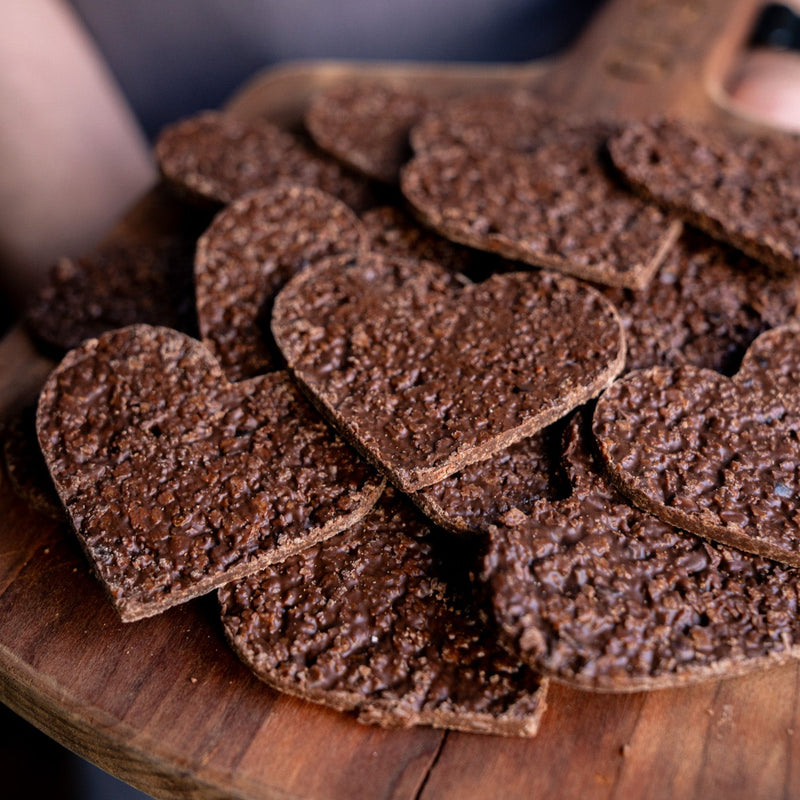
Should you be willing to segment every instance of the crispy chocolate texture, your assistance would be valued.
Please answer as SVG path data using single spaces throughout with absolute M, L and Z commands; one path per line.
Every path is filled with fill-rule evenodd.
M 700 232 L 687 229 L 647 288 L 638 292 L 608 287 L 601 290 L 617 307 L 624 326 L 627 350 L 626 369 L 687 363 L 731 374 L 738 368 L 745 351 L 758 335 L 797 316 L 800 283 L 796 277 L 767 275 L 761 265 L 728 248 L 719 245 Z M 456 532 L 484 530 L 489 524 L 498 524 L 502 515 L 513 509 L 526 513 L 540 500 L 558 494 L 558 488 L 551 485 L 552 440 L 557 434 L 549 429 L 412 495 L 412 499 L 438 524 Z
M 317 189 L 288 184 L 247 194 L 232 203 L 220 212 L 198 242 L 195 264 L 195 279 L 198 321 L 203 341 L 220 362 L 230 380 L 245 379 L 277 368 L 274 345 L 269 332 L 269 320 L 275 295 L 291 276 L 321 257 L 361 250 L 365 245 L 366 234 L 354 212 L 342 202 Z
M 423 222 L 454 241 L 537 266 L 550 268 L 603 284 L 640 289 L 646 286 L 680 231 L 680 224 L 620 185 L 609 172 L 603 157 L 604 142 L 614 126 L 605 123 L 561 124 L 558 137 L 551 128 L 546 139 L 529 150 L 498 146 L 488 150 L 460 145 L 423 150 L 404 167 L 401 184 L 404 195 Z
M 800 218 L 797 211 L 800 200 L 800 138 L 786 134 L 749 135 L 724 128 L 668 119 L 659 119 L 645 122 L 630 123 L 609 140 L 609 151 L 616 166 L 635 189 L 713 236 L 738 248 L 752 257 L 780 271 L 795 273 L 800 266 Z
M 510 447 L 414 493 L 410 497 L 435 523 L 452 532 L 457 533 L 485 531 L 489 525 L 498 524 L 508 513 L 527 513 L 537 502 L 552 495 L 553 489 L 552 473 L 553 448 L 551 428 L 547 428 L 514 444 Z
M 668 525 L 633 507 L 611 486 L 591 453 L 591 433 L 575 420 L 568 429 L 565 463 L 572 488 L 570 497 L 555 503 L 543 501 L 528 514 L 510 516 L 507 525 L 491 528 L 482 576 L 491 589 L 496 616 L 508 645 L 536 669 L 557 680 L 600 691 L 637 691 L 692 684 L 697 681 L 732 677 L 800 657 L 800 620 L 797 614 L 800 575 L 796 569 L 711 542 Z
M 289 182 L 321 189 L 338 198 L 359 212 L 373 205 L 373 192 L 367 180 L 350 172 L 329 155 L 316 150 L 299 137 L 263 120 L 245 121 L 219 112 L 205 111 L 166 127 L 156 140 L 155 153 L 161 173 L 169 185 L 189 199 L 204 203 L 227 204 L 248 192 L 269 187 L 279 182 Z
M 330 429 L 300 395 L 287 373 L 276 373 L 236 384 L 228 383 L 217 363 L 199 342 L 169 329 L 135 326 L 105 334 L 70 352 L 49 377 L 40 396 L 37 417 L 38 436 L 50 473 L 82 546 L 124 622 L 152 615 L 263 567 L 351 525 L 368 511 L 379 495 L 383 483 Z
M 61 354 L 77 346 L 86 339 L 98 336 L 105 331 L 138 323 L 166 326 L 194 335 L 197 327 L 194 309 L 194 292 L 192 268 L 194 251 L 194 239 L 180 236 L 147 243 L 122 243 L 108 246 L 78 259 L 62 258 L 53 266 L 43 287 L 39 290 L 27 311 L 26 321 L 28 330 L 40 344 Z
M 658 366 L 675 366 L 686 363 L 731 375 L 738 369 L 745 352 L 755 338 L 766 330 L 786 323 L 797 317 L 800 306 L 800 277 L 769 274 L 760 264 L 727 247 L 718 244 L 700 232 L 688 227 L 646 288 L 638 291 L 607 287 L 600 290 L 618 309 L 625 330 L 627 350 L 626 368 L 630 370 Z
M 565 115 L 535 93 L 524 89 L 503 89 L 498 87 L 490 91 L 473 92 L 437 102 L 411 129 L 409 137 L 414 152 L 455 145 L 467 146 L 475 152 L 487 151 L 497 147 L 508 148 L 516 152 L 530 152 L 548 139 L 556 140 L 562 126 L 552 124 L 558 118 L 564 119 Z
M 41 514 L 57 521 L 66 521 L 65 514 L 44 460 L 37 438 L 35 421 L 36 407 L 34 405 L 25 407 L 2 425 L 2 445 L 5 468 L 9 483 L 14 492 L 28 507 Z
M 321 91 L 312 98 L 305 116 L 306 128 L 318 146 L 352 168 L 375 180 L 390 184 L 398 184 L 400 168 L 411 155 L 408 138 L 410 129 L 431 105 L 431 98 L 423 91 L 405 83 L 361 79 L 337 82 Z
M 494 628 L 481 617 L 468 581 L 463 544 L 436 533 L 400 496 L 389 491 L 368 516 L 352 529 L 304 551 L 282 564 L 219 590 L 224 630 L 235 651 L 257 676 L 276 689 L 342 710 L 355 710 L 359 721 L 386 726 L 428 725 L 483 733 L 534 736 L 545 707 L 546 683 L 498 645 Z
M 739 371 L 731 378 L 693 367 L 663 368 L 633 372 L 612 386 L 599 401 L 594 418 L 594 432 L 611 480 L 634 503 L 671 524 L 743 550 L 800 567 L 800 447 L 800 328 L 785 326 L 763 333 L 748 350 Z
M 272 331 L 290 369 L 335 426 L 400 487 L 409 492 L 435 482 L 536 432 L 603 390 L 624 367 L 624 342 L 616 310 L 597 292 L 569 278 L 546 272 L 506 273 L 476 285 L 429 262 L 416 262 L 371 254 L 366 256 L 318 262 L 293 278 L 278 295 L 273 312 Z
M 361 219 L 367 233 L 369 248 L 373 251 L 406 258 L 431 261 L 452 271 L 471 276 L 484 267 L 487 261 L 486 255 L 455 243 L 422 226 L 406 213 L 395 206 L 385 205 L 369 210 L 362 215 Z

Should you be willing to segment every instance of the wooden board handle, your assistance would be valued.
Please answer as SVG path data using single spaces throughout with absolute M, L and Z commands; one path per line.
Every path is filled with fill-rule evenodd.
M 611 116 L 643 116 L 654 113 L 676 114 L 699 119 L 714 119 L 741 124 L 728 105 L 724 92 L 725 79 L 751 30 L 763 0 L 606 0 L 573 46 L 556 60 L 517 64 L 438 64 L 383 62 L 315 61 L 284 64 L 258 75 L 230 100 L 229 109 L 244 117 L 260 115 L 287 126 L 297 126 L 312 94 L 336 81 L 352 77 L 408 79 L 439 92 L 506 84 L 533 86 L 576 111 Z
M 555 98 L 566 97 L 576 110 L 624 116 L 642 116 L 654 113 L 674 114 L 700 119 L 727 119 L 734 123 L 724 99 L 725 79 L 750 32 L 763 0 L 611 0 L 604 5 L 584 34 L 543 80 L 543 87 Z

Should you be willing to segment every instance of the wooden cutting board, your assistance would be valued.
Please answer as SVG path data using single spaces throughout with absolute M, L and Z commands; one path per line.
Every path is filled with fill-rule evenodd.
M 67 528 L 28 509 L 2 480 L 0 490 L 0 700 L 61 743 L 157 798 L 397 798 L 723 798 L 800 797 L 800 671 L 792 665 L 744 678 L 674 690 L 616 696 L 592 694 L 554 685 L 539 735 L 531 741 L 421 729 L 390 731 L 358 725 L 350 717 L 272 692 L 249 674 L 223 642 L 213 595 L 135 624 L 122 625 L 109 605 Z M 239 115 L 265 115 L 289 124 L 297 121 L 311 93 L 327 83 L 349 73 L 417 77 L 446 92 L 464 82 L 536 84 L 580 110 L 627 115 L 664 111 L 740 124 L 722 102 L 723 77 L 750 27 L 756 8 L 755 0 L 610 0 L 572 51 L 555 63 L 517 66 L 463 67 L 331 63 L 291 65 L 259 75 L 232 100 L 231 107 Z M 51 364 L 37 355 L 19 329 L 0 342 L 0 409 L 5 413 L 33 397 Z M 164 192 L 157 188 L 129 213 L 111 237 L 147 238 L 180 213 Z

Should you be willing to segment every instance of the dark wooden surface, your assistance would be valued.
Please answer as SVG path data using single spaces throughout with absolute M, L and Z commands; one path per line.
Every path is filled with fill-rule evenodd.
M 793 665 L 739 679 L 674 690 L 624 695 L 596 695 L 554 685 L 539 736 L 522 740 L 420 729 L 389 731 L 359 725 L 349 717 L 275 693 L 252 677 L 224 644 L 213 596 L 125 626 L 109 605 L 66 526 L 31 511 L 0 481 L 0 700 L 61 743 L 156 797 L 163 798 L 503 798 L 769 798 L 800 796 L 798 668 Z M 573 51 L 555 64 L 465 70 L 419 66 L 322 64 L 288 66 L 257 77 L 230 104 L 236 112 L 293 121 L 314 89 L 345 73 L 406 74 L 441 80 L 444 91 L 461 81 L 538 83 L 575 107 L 602 113 L 635 114 L 664 111 L 702 117 L 716 116 L 738 124 L 718 102 L 723 75 L 754 14 L 754 0 L 611 0 Z M 0 344 L 0 411 L 6 412 L 32 398 L 50 366 L 16 328 Z M 128 215 L 113 236 L 149 237 L 174 211 L 161 192 L 154 192 Z

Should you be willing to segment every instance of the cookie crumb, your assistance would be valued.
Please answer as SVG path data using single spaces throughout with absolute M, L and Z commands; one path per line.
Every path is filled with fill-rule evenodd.
M 510 509 L 500 517 L 500 522 L 504 525 L 511 527 L 523 524 L 527 517 L 523 511 L 515 507 Z

